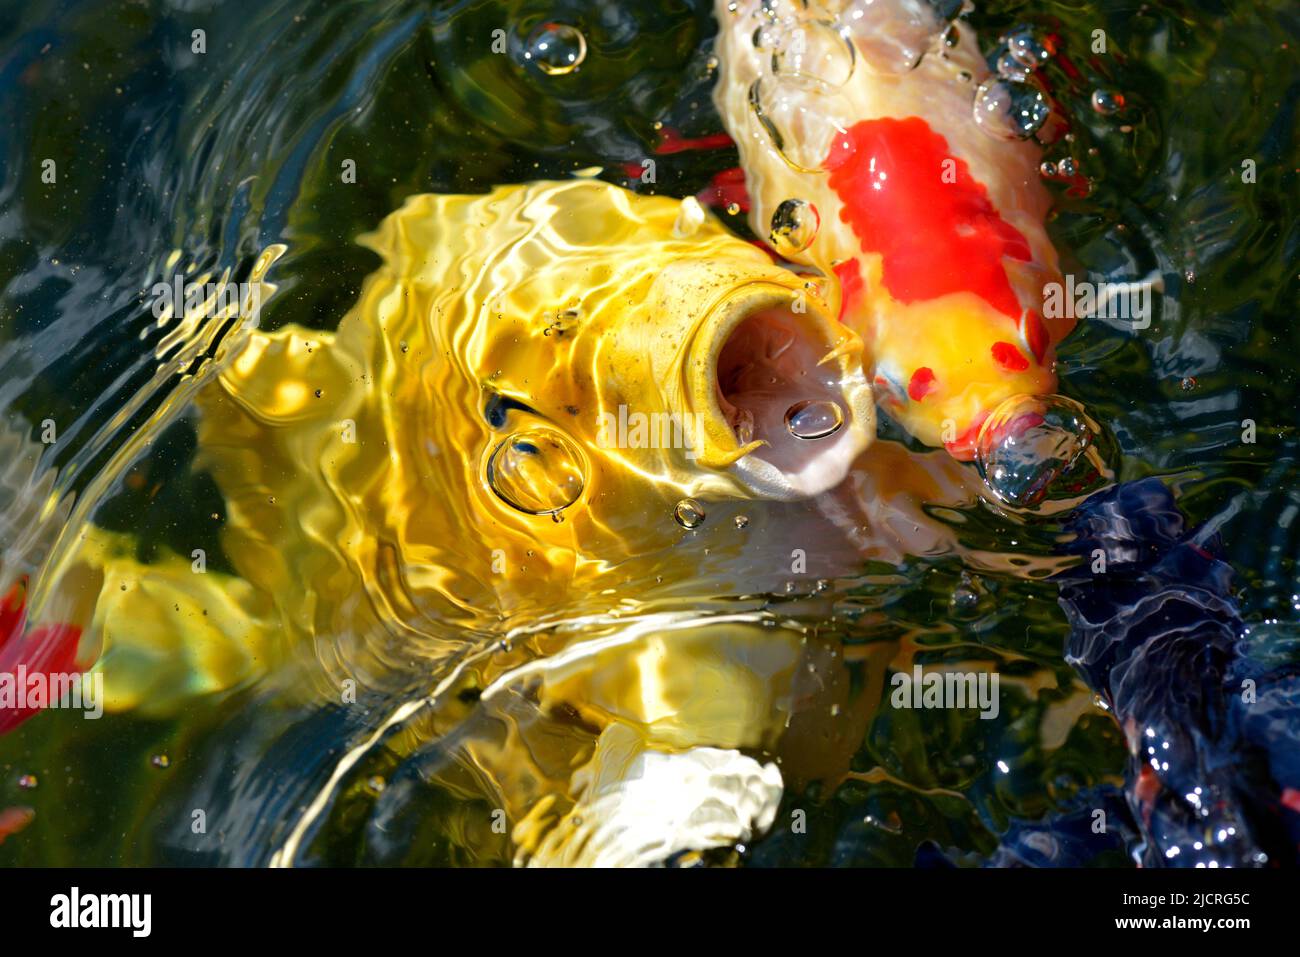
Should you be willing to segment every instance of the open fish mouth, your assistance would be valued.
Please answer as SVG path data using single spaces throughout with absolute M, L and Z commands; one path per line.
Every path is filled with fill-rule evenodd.
M 724 418 L 738 448 L 751 450 L 733 466 L 744 484 L 759 496 L 782 499 L 816 495 L 841 483 L 852 463 L 875 436 L 873 395 L 862 371 L 856 338 L 803 299 L 791 300 L 789 294 L 754 285 L 736 291 L 717 307 L 719 328 L 695 366 L 713 379 L 708 414 Z M 709 392 L 707 383 L 692 392 Z

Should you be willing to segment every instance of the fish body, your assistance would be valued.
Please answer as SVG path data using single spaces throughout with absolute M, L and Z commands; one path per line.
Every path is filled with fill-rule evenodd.
M 1043 316 L 1043 286 L 1058 279 L 1057 255 L 1044 228 L 1050 200 L 1038 174 L 1039 150 L 1034 142 L 998 138 L 981 129 L 973 113 L 974 93 L 990 75 L 971 29 L 959 21 L 945 32 L 928 5 L 911 0 L 848 0 L 797 4 L 783 0 L 717 0 L 719 73 L 714 100 L 738 147 L 750 199 L 750 226 L 787 258 L 839 278 L 838 317 L 863 338 L 865 358 L 880 404 L 917 438 L 966 460 L 973 457 L 980 426 L 997 405 L 1011 396 L 1054 392 L 1053 346 L 1071 330 L 1073 319 Z

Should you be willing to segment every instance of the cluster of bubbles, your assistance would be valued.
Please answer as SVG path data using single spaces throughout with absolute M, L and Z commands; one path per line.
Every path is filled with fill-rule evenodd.
M 899 75 L 916 68 L 926 53 L 937 46 L 960 6 L 942 10 L 929 0 L 848 0 L 839 4 L 809 5 L 791 0 L 765 0 L 754 14 L 756 22 L 751 41 L 759 56 L 760 74 L 749 89 L 749 104 L 777 152 L 795 169 L 807 171 L 819 169 L 836 128 L 842 129 L 849 115 L 841 91 L 859 68 L 880 75 Z
M 973 116 L 978 127 L 992 137 L 1002 140 L 1027 140 L 1043 127 L 1051 113 L 1051 104 L 1045 88 L 1034 72 L 1051 58 L 1051 51 L 1027 29 L 1019 29 L 1008 35 L 996 60 L 996 72 L 977 87 L 973 107 Z
M 580 499 L 586 484 L 582 453 L 571 439 L 557 429 L 541 426 L 512 432 L 494 447 L 487 460 L 486 477 L 488 487 L 499 499 L 517 511 L 530 515 L 549 515 L 556 522 L 562 521 L 562 513 Z M 843 425 L 844 413 L 838 403 L 828 399 L 808 399 L 796 403 L 787 410 L 784 421 L 791 435 L 802 440 L 818 440 L 835 434 Z M 705 508 L 695 499 L 688 498 L 677 502 L 673 517 L 683 528 L 694 529 L 703 523 Z M 748 518 L 736 521 L 739 529 L 748 524 Z M 752 437 L 752 415 L 748 424 L 748 435 Z M 742 425 L 740 439 L 748 442 Z
M 977 88 L 973 108 L 974 118 L 979 128 L 994 138 L 1005 140 L 1027 139 L 1037 133 L 1049 119 L 1053 108 L 1047 90 L 1037 72 L 1053 58 L 1053 50 L 1037 38 L 1029 27 L 1019 27 L 1004 37 L 995 61 L 995 73 Z M 1101 116 L 1113 116 L 1124 110 L 1126 103 L 1123 93 L 1098 87 L 1090 96 L 1091 108 Z M 1075 174 L 1072 159 L 1055 164 L 1044 164 L 1043 175 L 1048 178 L 1072 178 Z
M 924 0 L 848 0 L 831 9 L 783 0 L 764 0 L 756 12 L 752 43 L 760 55 L 761 74 L 749 91 L 750 105 L 778 152 L 796 169 L 817 169 L 835 127 L 841 90 L 860 67 L 885 76 L 909 72 L 948 35 L 960 5 L 943 6 Z M 1007 400 L 989 417 L 981 431 L 976 461 L 981 475 L 998 502 L 1012 509 L 1035 511 L 1072 490 L 1095 486 L 1108 471 L 1097 447 L 1100 431 L 1078 403 L 1060 396 L 1021 396 Z M 492 452 L 487 465 L 488 486 L 505 503 L 526 514 L 551 516 L 555 520 L 582 495 L 585 482 L 581 453 L 563 433 L 546 427 L 509 434 Z M 1004 36 L 994 74 L 976 88 L 972 110 L 976 124 L 987 134 L 1003 141 L 1033 137 L 1047 122 L 1053 106 L 1036 72 L 1052 58 L 1052 51 L 1023 26 Z M 550 20 L 535 27 L 524 42 L 523 59 L 549 76 L 566 75 L 580 68 L 588 46 L 579 28 Z M 807 250 L 817 237 L 821 219 L 815 205 L 793 197 L 782 202 L 772 214 L 768 239 L 777 253 L 789 258 Z M 833 435 L 843 426 L 843 411 L 835 401 L 810 399 L 795 403 L 785 413 L 785 426 L 795 439 L 816 440 Z M 674 520 L 685 529 L 699 528 L 706 516 L 703 504 L 685 497 L 673 509 Z M 1096 113 L 1111 116 L 1125 107 L 1122 94 L 1098 88 L 1091 96 Z M 1044 161 L 1041 173 L 1049 178 L 1074 176 L 1074 160 Z M 751 415 L 735 425 L 741 442 L 752 441 L 753 421 Z M 690 233 L 695 222 L 685 222 L 681 232 Z
M 1058 161 L 1044 160 L 1040 166 L 1040 172 L 1044 178 L 1056 178 L 1071 179 L 1076 175 L 1077 169 L 1076 163 L 1072 157 L 1067 156 Z
M 961 3 L 945 3 L 934 0 L 850 0 L 843 4 L 837 18 L 840 28 L 854 38 L 873 72 L 884 74 L 901 74 L 916 68 L 925 56 L 947 32 L 951 22 L 961 10 Z

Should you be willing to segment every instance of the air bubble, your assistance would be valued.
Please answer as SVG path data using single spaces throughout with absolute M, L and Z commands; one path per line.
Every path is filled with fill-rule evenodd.
M 576 501 L 582 493 L 585 482 L 581 454 L 571 441 L 560 432 L 546 427 L 513 433 L 498 445 L 489 459 L 487 473 L 488 486 L 505 503 L 522 512 L 535 515 L 549 514 L 553 517 Z
M 1052 110 L 1041 84 L 1035 77 L 1014 77 L 1000 76 L 986 80 L 976 90 L 973 109 L 974 119 L 979 128 L 994 138 L 1005 140 L 1027 139 L 1043 126 Z
M 981 606 L 988 593 L 987 589 L 979 578 L 972 575 L 967 571 L 963 571 L 959 582 L 952 592 L 949 603 L 950 613 L 956 617 L 968 619 L 977 617 L 981 610 Z
M 855 51 L 852 41 L 836 29 L 834 24 L 826 21 L 808 20 L 782 32 L 773 45 L 771 68 L 774 75 L 799 87 L 819 92 L 826 92 L 843 87 L 852 76 L 855 66 Z
M 579 67 L 585 58 L 587 50 L 586 40 L 581 31 L 571 25 L 555 22 L 547 22 L 536 27 L 528 37 L 523 55 L 525 60 L 536 65 L 544 74 L 555 76 L 570 74 Z
M 772 213 L 769 238 L 774 249 L 780 254 L 787 257 L 803 252 L 813 243 L 820 225 L 820 217 L 815 205 L 801 199 L 786 199 Z
M 850 124 L 847 102 L 843 94 L 833 91 L 811 94 L 780 77 L 766 76 L 756 78 L 749 89 L 748 100 L 754 116 L 766 133 L 772 146 L 792 169 L 803 172 L 818 172 L 829 150 L 836 131 L 846 129 Z
M 1007 52 L 1018 64 L 1027 69 L 1032 70 L 1045 63 L 1051 56 L 1050 51 L 1027 30 L 1022 30 L 1014 33 L 1007 38 Z
M 985 484 L 999 501 L 1013 508 L 1035 510 L 1050 500 L 1064 500 L 1098 489 L 1113 477 L 1107 461 L 1113 453 L 1103 432 L 1078 402 L 1058 395 L 1021 395 L 1004 400 L 985 420 L 978 437 L 976 463 Z
M 1112 115 L 1118 112 L 1124 107 L 1125 103 L 1123 95 L 1115 92 L 1102 89 L 1098 89 L 1091 94 L 1091 103 L 1093 110 L 1102 115 Z
M 703 505 L 698 500 L 687 498 L 678 502 L 674 509 L 674 519 L 682 527 L 688 529 L 695 529 L 702 524 L 706 515 Z
M 750 409 L 740 409 L 737 414 L 734 428 L 737 438 L 741 445 L 746 445 L 753 441 L 753 437 L 755 425 L 755 417 Z
M 995 65 L 995 72 L 1000 76 L 1022 79 L 1032 71 L 1022 63 L 1008 51 L 1003 51 L 999 56 Z
M 956 14 L 955 10 L 940 11 L 935 4 L 905 0 L 849 0 L 837 15 L 840 29 L 854 38 L 870 71 L 877 74 L 894 75 L 906 73 L 918 66 L 927 50 L 937 46 L 949 29 L 949 22 Z
M 785 416 L 785 423 L 791 434 L 799 439 L 812 440 L 828 437 L 838 431 L 843 423 L 843 412 L 838 404 L 830 400 L 804 400 L 790 407 Z

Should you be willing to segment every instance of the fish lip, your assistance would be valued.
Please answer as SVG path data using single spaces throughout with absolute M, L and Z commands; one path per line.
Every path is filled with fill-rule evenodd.
M 831 317 L 818 296 L 803 295 L 800 312 L 792 307 L 800 290 L 772 281 L 750 281 L 731 290 L 713 305 L 692 341 L 687 369 L 687 397 L 691 412 L 701 417 L 705 439 L 697 457 L 704 466 L 727 470 L 752 496 L 778 500 L 794 500 L 814 496 L 835 487 L 846 477 L 853 462 L 874 440 L 876 427 L 874 397 L 862 365 L 862 344 L 856 335 Z M 846 420 L 834 439 L 810 453 L 807 464 L 797 471 L 783 470 L 755 454 L 766 442 L 740 443 L 718 400 L 718 363 L 725 345 L 747 319 L 771 309 L 784 309 L 799 333 L 825 347 L 823 362 L 835 366 Z

